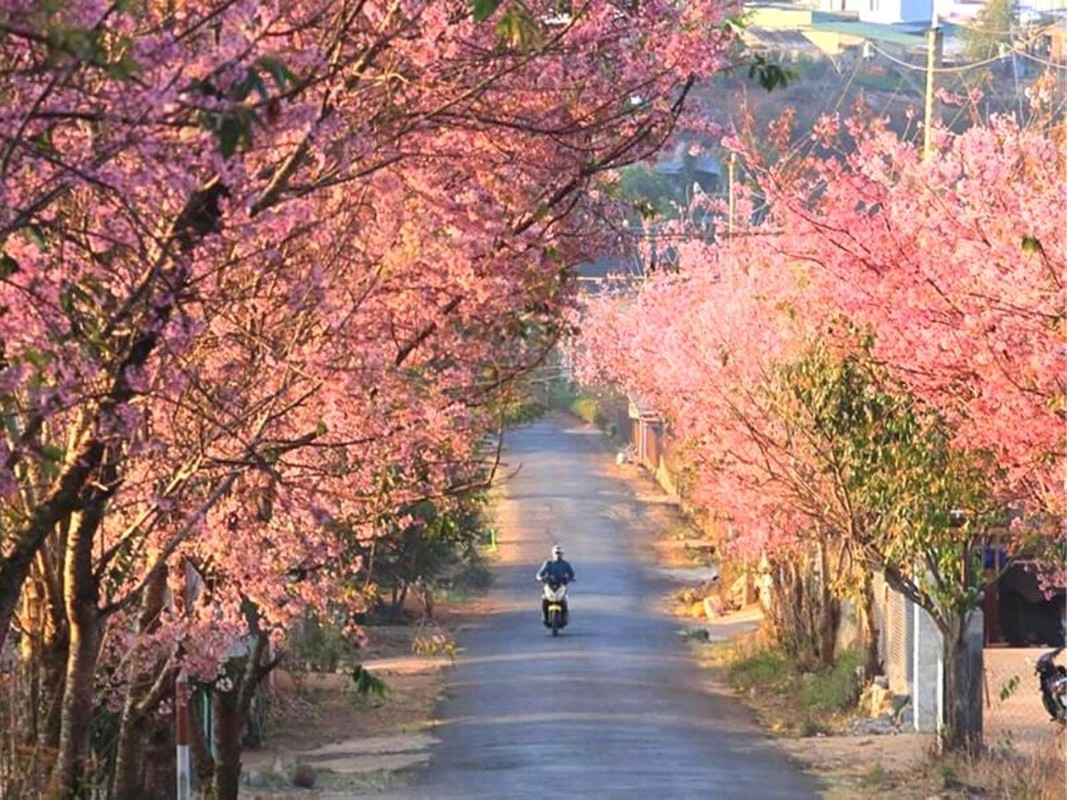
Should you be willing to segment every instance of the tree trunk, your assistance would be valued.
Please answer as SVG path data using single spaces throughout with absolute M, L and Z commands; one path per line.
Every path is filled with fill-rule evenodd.
M 39 575 L 25 585 L 33 599 L 26 603 L 18 622 L 24 632 L 20 647 L 19 670 L 27 690 L 24 709 L 17 715 L 24 723 L 16 733 L 20 740 L 31 745 L 35 743 L 42 751 L 54 753 L 58 749 L 62 699 L 68 655 L 68 632 L 61 599 L 57 600 L 59 607 L 53 611 L 48 583 Z
M 88 795 L 87 777 L 89 756 L 90 724 L 94 706 L 93 687 L 100 640 L 96 606 L 94 602 L 89 608 L 80 610 L 78 621 L 71 620 L 71 641 L 62 706 L 58 757 L 53 775 L 53 786 L 56 794 L 62 797 L 76 798 Z
M 408 583 L 402 579 L 398 579 L 398 583 L 394 586 L 393 593 L 392 602 L 390 610 L 390 622 L 397 623 L 401 621 L 403 608 L 406 601 L 408 590 Z
M 863 659 L 865 675 L 868 680 L 882 673 L 882 663 L 879 651 L 880 632 L 875 621 L 875 603 L 872 574 L 869 570 L 864 570 L 862 581 L 857 597 L 863 645 Z
M 127 689 L 119 732 L 112 790 L 112 800 L 136 800 L 144 795 L 144 756 L 146 741 L 151 730 L 150 714 L 154 711 L 163 694 L 161 687 L 170 685 L 172 672 L 168 667 L 167 660 L 157 660 L 152 665 L 155 669 L 137 669 Z M 142 610 L 138 623 L 138 633 L 148 634 L 158 627 L 158 618 L 164 605 L 167 576 L 166 570 L 162 570 L 147 586 L 142 603 Z
M 89 519 L 74 527 L 69 540 L 64 565 L 64 596 L 70 639 L 60 727 L 59 749 L 52 777 L 52 793 L 58 797 L 73 798 L 87 796 L 90 790 L 87 784 L 91 722 L 94 706 L 94 681 L 101 636 L 97 586 L 92 571 L 92 548 L 95 520 Z
M 212 779 L 214 800 L 237 800 L 241 770 L 241 736 L 243 728 L 243 715 L 240 708 L 238 687 L 226 692 L 216 690 L 211 697 L 214 715 L 215 749 L 214 769 Z
M 840 624 L 841 612 L 840 601 L 833 594 L 830 583 L 829 555 L 825 544 L 820 540 L 817 547 L 819 562 L 819 574 L 808 578 L 819 585 L 812 587 L 812 596 L 817 599 L 817 626 L 818 660 L 821 666 L 830 667 L 835 663 L 837 640 Z
M 124 704 L 114 770 L 112 796 L 113 800 L 134 800 L 143 796 L 144 782 L 144 746 L 148 733 L 148 720 L 138 712 L 132 688 Z
M 808 569 L 806 563 L 801 564 L 799 557 L 786 557 L 772 562 L 772 598 L 768 615 L 773 634 L 787 655 L 795 661 L 799 672 L 833 664 L 836 653 L 836 642 L 840 619 L 840 602 L 833 594 L 825 577 L 829 573 L 825 550 L 820 546 L 813 555 L 817 569 Z
M 953 614 L 947 621 L 946 628 L 942 630 L 944 645 L 943 650 L 944 672 L 944 710 L 945 716 L 941 742 L 943 749 L 951 751 L 964 751 L 976 755 L 981 749 L 983 737 L 982 696 L 982 671 L 981 640 L 968 641 L 968 620 L 973 612 L 967 612 L 966 616 Z

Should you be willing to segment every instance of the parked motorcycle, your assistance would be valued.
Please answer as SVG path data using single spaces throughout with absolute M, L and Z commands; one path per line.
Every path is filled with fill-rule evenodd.
M 1051 719 L 1062 724 L 1067 724 L 1067 668 L 1055 663 L 1055 658 L 1065 649 L 1061 647 L 1046 653 L 1039 658 L 1035 665 L 1035 672 L 1038 677 L 1043 705 L 1050 715 Z
M 547 607 L 543 623 L 551 630 L 553 636 L 558 636 L 560 630 L 566 626 L 568 621 L 568 607 L 566 598 L 567 584 L 562 582 L 552 581 L 546 581 L 542 582 L 543 590 L 543 600 Z

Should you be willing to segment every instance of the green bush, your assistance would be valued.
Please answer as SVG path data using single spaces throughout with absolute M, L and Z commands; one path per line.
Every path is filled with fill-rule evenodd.
M 848 651 L 840 654 L 832 667 L 815 672 L 805 677 L 800 690 L 800 701 L 804 707 L 813 711 L 830 714 L 848 710 L 855 707 L 858 700 L 859 690 L 856 670 L 862 663 L 861 657 L 855 652 Z
M 570 411 L 575 415 L 590 424 L 595 424 L 597 420 L 598 410 L 598 406 L 597 402 L 594 398 L 586 396 L 578 396 L 570 403 Z
M 759 647 L 737 647 L 724 651 L 729 682 L 734 689 L 757 700 L 757 705 L 766 705 L 765 701 L 773 697 L 773 716 L 779 718 L 770 724 L 775 730 L 792 732 L 804 736 L 831 733 L 835 716 L 855 708 L 860 695 L 856 669 L 862 662 L 859 654 L 849 651 L 840 654 L 833 666 L 808 673 L 797 672 L 795 661 L 778 649 L 765 646 Z
M 354 663 L 359 647 L 358 643 L 338 626 L 313 614 L 308 614 L 304 622 L 292 631 L 288 640 L 288 658 L 293 666 L 302 667 L 314 672 L 332 672 L 343 666 Z
M 729 672 L 730 683 L 734 688 L 742 691 L 784 688 L 786 682 L 795 675 L 785 655 L 781 651 L 770 649 L 761 649 L 744 655 L 730 665 Z
M 561 409 L 569 409 L 571 405 L 580 395 L 579 393 L 570 382 L 562 381 L 555 381 L 548 386 L 546 390 L 546 395 L 549 405 L 554 408 Z

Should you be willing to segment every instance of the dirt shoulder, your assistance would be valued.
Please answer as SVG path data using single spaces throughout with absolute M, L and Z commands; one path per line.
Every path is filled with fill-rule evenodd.
M 435 740 L 433 710 L 443 693 L 448 671 L 453 668 L 451 650 L 456 635 L 484 610 L 480 601 L 451 603 L 437 602 L 433 622 L 368 627 L 369 642 L 363 653 L 362 668 L 386 685 L 384 694 L 356 693 L 352 671 L 332 673 L 278 671 L 273 677 L 263 747 L 244 752 L 241 797 L 248 800 L 343 797 L 402 787 L 408 782 L 411 770 L 426 763 Z
M 428 762 L 430 749 L 436 743 L 434 709 L 443 696 L 456 651 L 456 637 L 494 610 L 488 597 L 479 596 L 461 600 L 435 600 L 433 620 L 397 625 L 374 625 L 367 627 L 368 642 L 362 653 L 362 667 L 386 685 L 385 695 L 355 693 L 352 672 L 325 673 L 278 670 L 273 677 L 263 746 L 243 753 L 241 800 L 296 800 L 303 797 L 330 800 L 401 788 L 410 782 L 413 770 Z M 491 565 L 507 563 L 515 555 L 504 546 L 486 555 Z
M 748 696 L 738 693 L 778 744 L 792 758 L 821 780 L 826 800 L 851 800 L 858 797 L 888 800 L 930 800 L 934 798 L 1026 798 L 1034 800 L 1063 800 L 1067 795 L 1067 736 L 1062 735 L 1041 749 L 996 748 L 981 760 L 936 757 L 934 735 L 905 731 L 866 733 L 863 716 L 844 717 L 826 721 L 829 731 L 805 737 L 784 732 L 780 722 L 791 715 L 778 696 Z M 628 481 L 636 496 L 647 498 L 645 516 L 655 523 L 646 527 L 659 532 L 651 541 L 638 544 L 651 549 L 662 572 L 676 582 L 674 588 L 663 598 L 662 607 L 676 617 L 682 631 L 690 634 L 695 656 L 708 673 L 708 685 L 719 691 L 732 692 L 722 659 L 713 655 L 715 645 L 753 634 L 762 616 L 758 606 L 730 610 L 717 585 L 708 584 L 709 543 L 688 531 L 680 509 L 663 496 L 647 472 L 633 465 L 625 464 L 611 467 Z

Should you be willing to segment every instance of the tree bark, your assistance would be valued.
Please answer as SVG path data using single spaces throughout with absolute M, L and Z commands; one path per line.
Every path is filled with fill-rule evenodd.
M 215 690 L 212 697 L 212 704 L 214 715 L 215 749 L 214 769 L 212 778 L 213 794 L 214 800 L 237 800 L 241 770 L 241 736 L 243 728 L 243 715 L 240 708 L 239 692 L 236 686 L 233 690 L 225 692 Z
M 882 673 L 882 662 L 879 651 L 880 632 L 875 621 L 875 603 L 872 574 L 869 570 L 864 570 L 862 581 L 857 599 L 861 628 L 864 667 L 865 675 L 868 680 Z
M 66 533 L 63 549 L 63 601 L 70 638 L 61 717 L 58 754 L 52 777 L 53 794 L 62 797 L 86 797 L 92 787 L 88 786 L 91 724 L 95 703 L 94 679 L 101 645 L 103 618 L 99 606 L 99 583 L 94 571 L 93 545 L 109 500 L 118 485 L 118 466 L 122 449 L 118 443 L 107 446 L 95 445 L 89 450 L 101 452 L 96 462 L 101 465 L 92 483 L 76 495 L 75 512 L 71 514 L 69 528 L 61 525 L 61 532 Z M 117 383 L 125 385 L 124 375 Z
M 144 795 L 144 756 L 146 741 L 151 728 L 149 715 L 153 712 L 161 697 L 158 687 L 164 684 L 159 681 L 160 673 L 170 674 L 166 659 L 160 659 L 153 663 L 154 669 L 138 669 L 127 690 L 120 726 L 113 779 L 112 800 L 136 800 Z M 138 623 L 139 634 L 149 633 L 158 626 L 158 618 L 163 608 L 168 575 L 164 569 L 148 584 L 142 603 L 142 611 Z
M 981 749 L 983 741 L 982 696 L 982 669 L 981 650 L 968 647 L 967 632 L 967 621 L 970 616 L 968 611 L 965 615 L 955 614 L 948 618 L 942 631 L 944 644 L 943 652 L 944 670 L 944 710 L 945 716 L 941 742 L 943 749 L 949 751 L 964 751 L 976 755 Z
M 818 569 L 809 569 L 802 565 L 798 557 L 784 557 L 772 563 L 772 600 L 768 614 L 775 637 L 787 655 L 795 661 L 798 670 L 803 672 L 833 664 L 836 653 L 836 642 L 840 619 L 840 601 L 834 596 L 827 580 L 828 568 L 826 553 L 821 546 L 812 554 Z
M 93 686 L 100 641 L 95 602 L 88 606 L 83 602 L 71 624 L 71 646 L 68 658 L 62 707 L 58 756 L 53 775 L 52 785 L 55 795 L 66 798 L 76 798 L 88 795 L 87 777 L 89 756 L 90 725 L 94 704 Z
M 818 574 L 809 578 L 818 584 L 812 587 L 812 596 L 817 598 L 817 621 L 818 660 L 821 666 L 830 667 L 834 664 L 836 656 L 837 638 L 839 632 L 841 612 L 840 601 L 834 596 L 830 583 L 829 555 L 825 543 L 820 539 L 817 546 L 820 570 Z
M 214 800 L 237 800 L 241 768 L 241 757 L 244 733 L 253 699 L 261 683 L 277 664 L 279 660 L 267 658 L 269 641 L 268 636 L 258 629 L 258 624 L 253 620 L 252 628 L 253 641 L 242 668 L 233 678 L 235 684 L 230 691 L 223 692 L 216 689 L 213 695 L 215 759 L 212 781 Z

